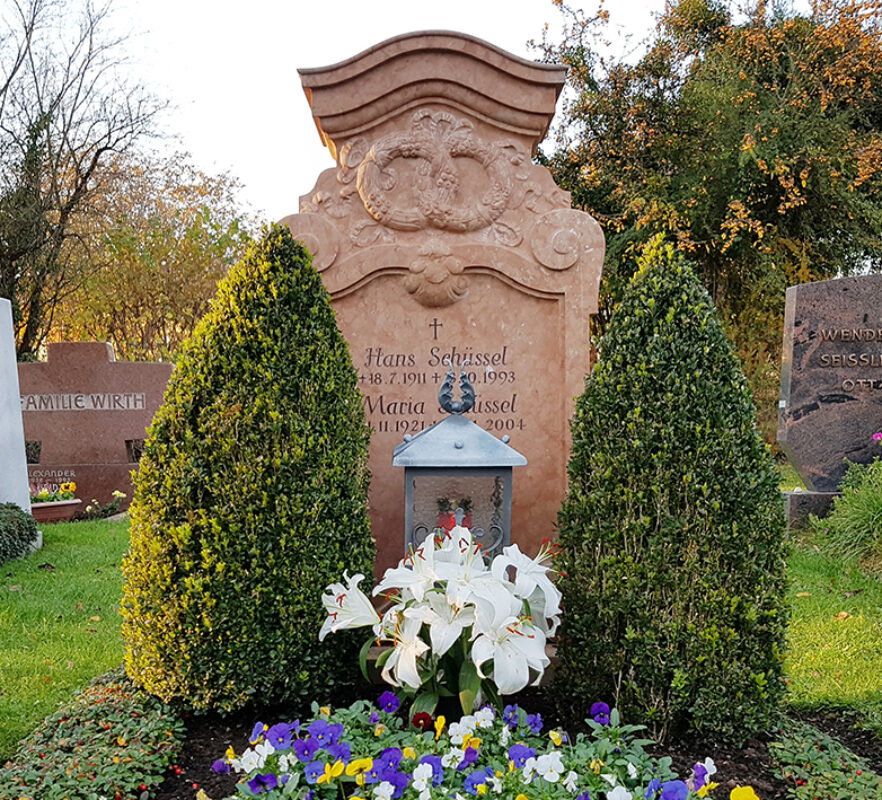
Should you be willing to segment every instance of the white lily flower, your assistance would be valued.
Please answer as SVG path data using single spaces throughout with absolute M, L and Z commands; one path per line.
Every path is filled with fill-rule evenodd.
M 425 593 L 423 605 L 407 608 L 404 612 L 405 616 L 417 618 L 428 625 L 433 654 L 439 657 L 448 651 L 452 645 L 458 641 L 464 631 L 475 623 L 475 609 L 469 606 L 456 607 L 449 604 L 443 592 L 432 590 Z
M 562 783 L 565 789 L 571 793 L 576 794 L 578 787 L 578 776 L 576 772 L 571 770 L 567 775 Z
M 373 796 L 379 800 L 391 800 L 393 794 L 395 790 L 395 787 L 387 781 L 382 781 L 375 786 L 373 790 Z
M 633 795 L 628 790 L 621 786 L 617 786 L 607 793 L 607 800 L 633 800 Z
M 545 781 L 554 783 L 558 781 L 564 768 L 559 751 L 552 751 L 536 758 L 536 771 Z
M 482 670 L 482 664 L 493 659 L 493 680 L 501 694 L 513 694 L 524 688 L 529 682 L 530 668 L 538 672 L 537 682 L 550 662 L 545 652 L 546 639 L 542 631 L 515 617 L 508 617 L 499 628 L 482 631 L 473 642 L 471 655 L 481 678 L 489 678 Z
M 527 604 L 529 611 L 529 615 L 533 620 L 535 625 L 545 633 L 549 638 L 555 635 L 556 631 L 559 626 L 561 621 L 561 617 L 559 613 L 552 616 L 550 618 L 545 616 L 546 606 L 546 598 L 545 594 L 541 588 L 537 586 L 529 596 L 525 598 L 523 602 Z
M 389 683 L 399 687 L 403 683 L 415 689 L 419 689 L 422 683 L 417 666 L 417 660 L 430 648 L 419 636 L 419 632 L 422 626 L 421 620 L 405 617 L 402 624 L 398 626 L 395 634 L 393 650 L 382 671 L 382 678 Z
M 547 557 L 547 552 L 541 550 L 536 559 L 532 559 L 521 552 L 517 543 L 504 548 L 502 554 L 493 560 L 492 569 L 493 576 L 502 580 L 510 566 L 515 569 L 514 592 L 520 599 L 527 599 L 538 587 L 545 597 L 544 617 L 552 618 L 560 614 L 561 593 L 548 577 L 549 568 L 540 563 Z
M 358 573 L 350 578 L 344 571 L 344 580 L 348 581 L 348 586 L 334 582 L 327 587 L 321 601 L 329 613 L 319 633 L 319 639 L 323 640 L 328 633 L 344 629 L 379 624 L 380 619 L 367 596 L 358 587 L 359 582 L 364 579 L 364 575 Z
M 418 602 L 422 602 L 426 591 L 432 587 L 439 578 L 435 568 L 434 536 L 427 536 L 425 540 L 410 554 L 400 561 L 398 567 L 387 569 L 383 577 L 374 589 L 374 596 L 395 589 L 399 589 L 405 599 L 410 595 Z

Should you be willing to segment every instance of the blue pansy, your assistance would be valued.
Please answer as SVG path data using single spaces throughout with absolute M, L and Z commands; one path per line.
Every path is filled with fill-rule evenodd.
M 320 748 L 319 743 L 313 739 L 310 738 L 306 739 L 296 739 L 293 743 L 293 749 L 299 760 L 304 763 L 309 762 Z
M 349 744 L 341 740 L 341 741 L 331 745 L 326 748 L 327 753 L 331 756 L 332 760 L 341 760 L 344 764 L 348 764 L 351 759 L 351 748 Z
M 263 739 L 263 735 L 267 728 L 262 722 L 258 722 L 255 724 L 249 739 L 249 744 L 256 745 Z
M 658 778 L 655 778 L 650 781 L 648 785 L 644 796 L 645 800 L 652 800 L 660 789 L 662 781 Z
M 484 770 L 476 770 L 467 776 L 464 782 L 464 788 L 469 794 L 476 795 L 478 794 L 477 787 L 487 782 L 488 776 Z
M 515 744 L 510 747 L 508 751 L 508 757 L 518 769 L 523 768 L 528 758 L 535 758 L 536 754 L 535 749 L 526 746 L 522 744 Z
M 526 718 L 526 724 L 530 730 L 535 735 L 541 732 L 543 724 L 540 712 L 535 714 L 528 714 Z
M 316 760 L 309 763 L 304 767 L 304 775 L 308 784 L 315 784 L 320 776 L 324 774 L 325 766 L 324 762 Z
M 707 777 L 708 769 L 701 763 L 696 763 L 693 769 L 693 773 L 695 777 L 693 784 L 693 789 L 697 791 L 703 787 L 707 781 Z
M 457 767 L 457 771 L 462 771 L 472 764 L 476 763 L 478 759 L 478 750 L 470 745 L 465 751 L 463 759 Z
M 378 761 L 385 767 L 397 768 L 403 759 L 403 753 L 401 749 L 396 747 L 388 747 L 383 750 L 380 755 Z
M 591 800 L 591 796 L 589 791 L 585 791 L 576 796 L 575 800 Z
M 397 769 L 391 767 L 384 770 L 380 775 L 381 781 L 386 781 L 395 787 L 392 797 L 397 799 L 401 797 L 409 782 L 409 778 L 407 774 L 399 772 Z
M 226 761 L 221 758 L 213 763 L 211 769 L 216 773 L 229 773 L 231 770 L 230 764 Z
M 610 723 L 610 706 L 604 702 L 595 702 L 591 707 L 590 714 L 595 722 L 602 725 L 606 725 Z
M 307 730 L 310 736 L 318 742 L 319 746 L 323 748 L 336 743 L 342 735 L 344 729 L 342 724 L 330 724 L 324 720 L 320 719 L 310 724 Z
M 379 713 L 375 712 L 372 712 L 369 717 L 369 721 L 371 724 L 375 724 L 379 722 L 380 721 L 380 717 Z
M 680 780 L 665 781 L 661 786 L 661 800 L 687 800 L 689 789 L 686 783 Z
M 392 691 L 384 691 L 379 697 L 377 702 L 380 708 L 387 713 L 394 713 L 400 706 L 400 700 Z
M 519 721 L 519 707 L 515 704 L 513 705 L 508 705 L 504 708 L 503 715 L 503 720 L 510 728 L 514 729 L 518 727 Z
M 292 730 L 291 726 L 285 723 L 279 723 L 269 728 L 266 733 L 266 737 L 276 751 L 283 751 L 289 749 L 292 743 Z
M 433 774 L 433 778 L 432 782 L 433 786 L 438 786 L 443 782 L 444 774 L 444 770 L 440 756 L 428 754 L 421 757 L 419 764 L 428 763 L 432 768 Z
M 279 782 L 277 776 L 272 773 L 267 774 L 258 774 L 251 780 L 247 782 L 248 787 L 254 794 L 267 793 L 279 787 Z

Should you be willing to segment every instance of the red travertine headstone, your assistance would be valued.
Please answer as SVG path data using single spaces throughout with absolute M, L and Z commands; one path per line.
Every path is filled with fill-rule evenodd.
M 395 37 L 337 65 L 299 71 L 320 135 L 338 163 L 321 174 L 313 191 L 300 199 L 300 213 L 282 220 L 313 252 L 359 374 L 368 420 L 372 426 L 370 511 L 380 570 L 398 561 L 404 548 L 404 490 L 402 473 L 391 466 L 394 445 L 442 418 L 436 396 L 449 362 L 470 372 L 478 397 L 471 419 L 500 437 L 507 433 L 529 464 L 515 472 L 512 539 L 535 553 L 542 539 L 553 535 L 557 512 L 566 490 L 569 419 L 589 368 L 589 317 L 596 309 L 605 238 L 592 217 L 570 208 L 570 195 L 556 187 L 548 170 L 530 162 L 551 121 L 565 75 L 565 66 L 525 61 L 471 36 L 446 32 L 422 32 Z
M 147 428 L 161 403 L 173 365 L 162 363 L 116 362 L 111 344 L 98 342 L 50 343 L 47 362 L 18 364 L 22 415 L 30 462 L 39 454 L 39 463 L 28 463 L 29 480 L 33 488 L 47 487 L 51 492 L 64 482 L 74 481 L 84 506 L 94 499 L 103 504 L 110 502 L 115 489 L 126 493 L 125 508 L 131 498 L 131 471 L 135 469 Z

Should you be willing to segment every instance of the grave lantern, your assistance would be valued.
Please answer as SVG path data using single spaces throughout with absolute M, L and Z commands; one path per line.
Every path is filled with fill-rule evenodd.
M 454 372 L 450 369 L 439 391 L 439 404 L 448 416 L 414 436 L 405 436 L 403 442 L 394 448 L 393 465 L 405 468 L 405 553 L 416 547 L 430 534 L 449 530 L 456 524 L 462 524 L 471 529 L 475 541 L 481 545 L 485 553 L 494 555 L 511 542 L 512 468 L 528 464 L 526 458 L 507 444 L 509 437 L 497 438 L 463 415 L 474 406 L 475 392 L 464 371 L 460 375 L 461 401 L 453 400 Z

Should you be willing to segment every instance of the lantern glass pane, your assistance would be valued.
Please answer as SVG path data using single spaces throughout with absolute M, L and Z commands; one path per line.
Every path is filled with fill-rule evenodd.
M 432 530 L 437 534 L 442 530 L 449 531 L 455 524 L 454 516 L 458 507 L 465 512 L 462 524 L 471 530 L 475 541 L 481 545 L 485 552 L 495 552 L 503 545 L 505 512 L 504 505 L 504 481 L 502 476 L 457 474 L 453 475 L 423 475 L 415 477 L 413 487 L 412 532 L 414 545 L 418 546 Z

